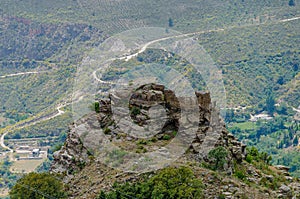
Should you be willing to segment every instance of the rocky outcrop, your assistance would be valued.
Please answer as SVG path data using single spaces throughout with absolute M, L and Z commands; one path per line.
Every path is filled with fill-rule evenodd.
M 89 151 L 83 145 L 80 138 L 76 132 L 74 126 L 72 126 L 69 132 L 65 143 L 63 147 L 58 151 L 54 152 L 53 156 L 54 160 L 51 168 L 51 172 L 64 174 L 67 178 L 72 178 L 72 175 L 77 171 L 83 168 L 86 164 L 90 163 L 91 157 Z
M 196 92 L 197 97 L 199 105 L 199 127 L 197 131 L 196 136 L 191 146 L 192 149 L 195 154 L 198 154 L 198 158 L 205 161 L 207 160 L 206 153 L 218 146 L 221 146 L 227 149 L 230 153 L 228 157 L 229 161 L 230 160 L 234 159 L 240 162 L 245 158 L 246 152 L 246 146 L 238 141 L 232 134 L 228 132 L 223 121 L 220 117 L 219 112 L 211 102 L 210 93 L 202 93 Z
M 195 115 L 199 118 L 181 121 L 182 112 L 190 109 L 189 104 L 182 103 L 182 99 L 178 99 L 174 93 L 161 85 L 153 84 L 148 84 L 140 87 L 131 94 L 128 107 L 132 125 L 129 120 L 125 124 L 118 125 L 118 117 L 123 119 L 125 110 L 118 108 L 112 108 L 112 102 L 116 107 L 116 102 L 119 103 L 116 99 L 120 99 L 124 93 L 119 91 L 111 94 L 108 99 L 103 99 L 99 100 L 99 108 L 98 113 L 93 113 L 78 121 L 72 126 L 65 144 L 62 149 L 54 154 L 54 162 L 52 166 L 52 171 L 61 173 L 72 174 L 73 171 L 80 170 L 84 165 L 89 163 L 92 155 L 95 151 L 88 148 L 94 143 L 89 143 L 87 148 L 81 141 L 82 135 L 78 135 L 78 130 L 82 124 L 85 124 L 83 131 L 94 131 L 96 124 L 88 125 L 99 121 L 99 128 L 112 143 L 127 151 L 132 151 L 138 153 L 150 152 L 166 145 L 179 133 L 183 133 L 182 140 L 186 137 L 190 137 L 189 149 L 185 156 L 197 161 L 209 161 L 207 155 L 209 151 L 218 146 L 223 146 L 228 152 L 227 163 L 225 169 L 232 173 L 232 160 L 242 161 L 245 156 L 245 145 L 241 144 L 233 135 L 226 130 L 224 122 L 219 118 L 219 113 L 211 102 L 210 93 L 195 92 L 197 106 L 198 110 L 192 110 L 193 112 L 198 111 Z M 154 124 L 150 135 L 146 135 L 142 138 L 130 133 L 133 128 L 139 128 L 149 124 Z M 101 139 L 97 140 L 97 134 L 93 134 L 91 141 L 101 143 Z M 196 128 L 192 135 L 188 130 L 191 128 Z M 183 99 L 189 103 L 190 99 Z M 139 143 L 152 143 L 142 145 Z M 198 120 L 197 124 L 192 122 Z M 153 107 L 158 107 L 158 109 L 153 109 Z M 165 109 L 165 113 L 160 111 Z M 181 128 L 182 125 L 187 127 Z
M 54 154 L 54 159 L 51 171 L 65 174 L 65 181 L 70 186 L 70 198 L 95 198 L 100 190 L 111 191 L 113 182 L 137 182 L 142 178 L 138 172 L 134 173 L 115 168 L 113 164 L 125 164 L 123 157 L 127 155 L 123 151 L 130 151 L 137 154 L 144 154 L 157 150 L 162 156 L 168 157 L 166 150 L 161 150 L 179 136 L 186 143 L 185 137 L 192 137 L 191 142 L 187 145 L 187 149 L 182 156 L 168 165 L 175 166 L 189 164 L 197 176 L 201 178 L 205 187 L 204 193 L 206 198 L 215 198 L 219 196 L 223 198 L 297 198 L 300 194 L 300 183 L 290 176 L 288 172 L 289 168 L 284 166 L 269 166 L 263 171 L 243 160 L 246 154 L 245 146 L 226 130 L 224 122 L 220 119 L 218 111 L 212 102 L 209 93 L 196 92 L 196 109 L 191 109 L 192 100 L 190 98 L 184 99 L 177 98 L 175 94 L 161 85 L 148 84 L 135 89 L 126 102 L 118 100 L 127 96 L 126 91 L 119 91 L 110 94 L 107 99 L 100 99 L 97 103 L 96 112 L 89 114 L 72 125 L 64 146 Z M 219 174 L 208 169 L 197 166 L 201 163 L 211 163 L 208 153 L 220 145 L 227 151 L 226 161 L 223 166 L 223 170 L 229 175 Z M 108 141 L 121 149 L 109 154 L 113 160 L 111 165 L 105 161 L 106 156 L 101 156 L 101 152 L 105 151 L 104 144 Z M 152 129 L 152 134 L 142 136 L 130 133 L 132 129 L 138 129 L 151 124 L 157 124 Z M 197 118 L 189 117 L 183 118 L 185 110 Z M 152 176 L 156 169 L 144 174 Z M 119 122 L 126 117 L 124 124 Z M 192 127 L 195 131 L 187 131 Z

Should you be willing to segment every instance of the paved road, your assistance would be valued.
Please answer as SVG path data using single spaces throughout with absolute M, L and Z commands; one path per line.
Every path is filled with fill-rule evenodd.
M 218 32 L 227 30 L 235 28 L 240 28 L 252 26 L 255 26 L 264 25 L 260 23 L 261 24 L 253 24 L 241 26 L 230 26 L 225 29 L 221 28 L 219 29 L 200 31 L 173 36 L 158 39 L 151 41 L 150 41 L 142 46 L 138 52 L 133 54 L 129 55 L 119 58 L 118 59 L 127 61 L 134 57 L 143 52 L 152 44 L 169 39 L 176 38 L 191 36 L 193 36 L 199 34 L 207 33 L 212 32 Z M 33 125 L 42 121 L 45 121 L 56 117 L 64 113 L 65 112 L 60 109 L 62 108 L 70 104 L 71 103 L 66 103 L 63 105 L 59 105 L 57 108 L 58 113 L 56 114 L 31 123 L 28 125 Z M 23 72 L 5 75 L 4 76 L 0 76 L 0 78 L 4 78 L 23 75 L 32 74 L 37 74 L 42 72 L 33 71 L 31 72 Z M 12 152 L 13 150 L 6 146 L 4 142 L 5 136 L 6 136 L 8 132 L 6 132 L 1 136 L 0 141 L 0 146 Z M 271 24 L 288 22 L 300 19 L 300 17 L 294 17 L 292 18 L 284 19 L 272 22 L 271 23 Z M 98 78 L 96 74 L 99 69 L 93 72 L 93 77 L 98 81 L 102 83 L 112 84 L 116 84 L 112 82 L 107 82 L 102 80 Z M 295 110 L 299 113 L 300 113 L 300 109 L 292 108 Z M 23 128 L 29 126 L 27 125 L 20 127 Z
M 0 76 L 0 78 L 5 78 L 9 77 L 18 76 L 30 74 L 37 74 L 42 72 L 32 71 L 30 72 L 23 72 L 11 74 Z
M 5 145 L 4 140 L 5 136 L 9 133 L 7 132 L 6 132 L 3 134 L 2 135 L 0 139 L 0 146 L 5 149 L 10 150 L 8 151 L 12 153 L 14 151 L 12 149 Z
M 71 103 L 66 103 L 58 105 L 56 109 L 57 109 L 58 113 L 57 113 L 54 115 L 47 117 L 41 117 L 41 119 L 31 122 L 30 121 L 26 123 L 26 124 L 19 128 L 29 127 L 28 126 L 34 125 L 43 121 L 46 121 L 54 118 L 65 113 L 61 108 L 62 108 L 70 104 Z M 4 139 L 5 141 L 5 136 L 10 132 L 8 131 L 1 135 L 0 142 L 0 146 L 5 149 L 9 150 L 9 152 L 13 153 L 13 150 L 6 145 L 5 144 Z
M 127 61 L 141 53 L 145 51 L 149 46 L 157 42 L 158 42 L 174 38 L 186 37 L 201 34 L 213 32 L 218 32 L 232 29 L 237 28 L 242 28 L 261 25 L 283 23 L 298 20 L 300 19 L 300 17 L 294 17 L 292 18 L 284 19 L 275 21 L 268 23 L 249 24 L 245 25 L 237 26 L 229 26 L 226 28 L 221 28 L 217 29 L 200 31 L 189 33 L 182 34 L 168 37 L 158 39 L 150 41 L 144 44 L 136 53 L 129 55 L 124 56 L 119 58 L 112 59 L 111 61 L 118 60 L 123 60 Z M 93 76 L 97 81 L 101 83 L 112 84 L 116 84 L 116 83 L 105 81 L 104 81 L 97 77 L 96 72 L 97 74 L 97 71 L 102 69 L 101 67 L 93 72 Z

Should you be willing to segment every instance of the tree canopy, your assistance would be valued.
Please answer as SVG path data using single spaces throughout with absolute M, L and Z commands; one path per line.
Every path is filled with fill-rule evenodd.
M 61 199 L 66 198 L 66 195 L 64 191 L 63 183 L 53 175 L 48 173 L 29 173 L 22 178 L 18 180 L 15 186 L 11 189 L 10 194 L 10 198 L 13 199 L 32 199 L 57 198 Z

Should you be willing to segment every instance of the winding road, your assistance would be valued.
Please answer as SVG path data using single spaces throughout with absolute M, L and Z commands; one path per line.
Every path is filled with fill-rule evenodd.
M 42 72 L 33 71 L 31 72 L 23 72 L 11 74 L 0 76 L 0 78 L 4 78 L 18 76 L 30 74 L 38 74 Z
M 14 151 L 12 149 L 5 145 L 4 140 L 5 136 L 10 132 L 6 132 L 3 134 L 2 135 L 0 139 L 0 146 L 5 149 L 12 153 Z
M 193 36 L 201 34 L 215 32 L 219 32 L 236 28 L 242 28 L 255 26 L 266 25 L 266 23 L 259 23 L 257 24 L 251 24 L 236 26 L 229 26 L 226 28 L 222 28 L 209 30 L 199 31 L 172 36 L 162 38 L 150 41 L 141 46 L 138 52 L 118 58 L 115 58 L 108 61 L 120 60 L 124 60 L 127 61 L 141 53 L 142 53 L 151 45 L 158 42 L 174 38 L 186 37 Z M 299 17 L 296 17 L 275 21 L 268 23 L 268 25 L 273 24 L 283 23 L 292 21 L 299 20 L 300 19 L 300 15 Z M 115 84 L 117 83 L 101 80 L 101 79 L 97 77 L 97 71 L 101 70 L 103 68 L 99 68 L 93 72 L 93 76 L 98 82 L 108 84 Z
M 293 110 L 299 113 L 300 113 L 300 109 L 296 109 L 295 107 L 292 107 Z
M 300 121 L 300 107 L 299 105 L 298 109 L 294 107 L 291 108 L 297 113 L 294 115 L 294 119 Z
M 235 28 L 242 28 L 246 27 L 263 25 L 266 23 L 260 23 L 256 24 L 250 24 L 242 26 L 230 26 L 224 29 L 224 28 L 209 30 L 199 31 L 190 33 L 186 33 L 178 35 L 162 38 L 150 41 L 141 46 L 139 50 L 135 53 L 118 58 L 113 59 L 116 60 L 123 60 L 127 61 L 135 57 L 139 54 L 144 52 L 149 46 L 157 42 L 163 41 L 168 39 L 184 37 L 192 36 L 200 34 L 208 33 L 213 32 L 218 32 L 228 30 Z M 70 103 L 64 103 L 57 106 L 57 114 L 46 117 L 43 117 L 37 120 L 32 119 L 34 120 L 28 122 L 27 124 L 23 126 L 19 126 L 19 128 L 22 128 L 39 123 L 40 122 L 52 119 L 56 117 L 65 113 L 61 108 L 62 108 L 74 102 L 74 101 Z M 24 75 L 41 73 L 42 72 L 33 71 L 31 72 L 23 72 L 11 74 L 0 76 L 0 78 L 5 78 Z M 1 135 L 0 142 L 0 146 L 5 149 L 12 153 L 14 151 L 13 150 L 4 144 L 5 136 L 10 132 L 8 131 Z M 101 83 L 111 84 L 115 84 L 117 83 L 104 81 L 97 77 L 97 73 L 101 68 L 94 71 L 93 72 L 93 78 L 97 81 Z M 276 21 L 267 24 L 272 24 L 288 22 L 300 19 L 300 17 L 294 17 L 292 18 L 284 19 Z M 299 113 L 300 113 L 300 109 L 292 108 Z M 83 97 L 82 95 L 79 100 Z
M 58 112 L 54 115 L 46 117 L 41 117 L 41 119 L 36 120 L 32 119 L 32 120 L 23 124 L 21 123 L 19 127 L 17 128 L 23 128 L 34 125 L 38 123 L 52 119 L 61 115 L 65 113 L 63 110 L 60 109 L 62 108 L 70 104 L 71 103 L 65 103 L 57 106 L 57 108 L 56 108 Z M 4 140 L 5 140 L 5 136 L 11 131 L 7 131 L 1 135 L 0 140 L 0 146 L 5 149 L 9 151 L 11 154 L 13 151 L 13 150 L 7 146 L 6 147 Z

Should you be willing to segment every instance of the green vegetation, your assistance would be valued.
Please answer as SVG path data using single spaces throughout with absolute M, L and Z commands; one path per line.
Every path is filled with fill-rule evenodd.
M 215 148 L 208 153 L 208 157 L 212 163 L 212 167 L 210 167 L 214 170 L 218 170 L 217 169 L 223 170 L 224 166 L 224 165 L 226 162 L 227 157 L 228 153 L 226 149 L 224 147 L 220 146 Z
M 164 140 L 170 140 L 171 138 L 171 136 L 169 135 L 165 135 L 161 138 Z
M 272 163 L 289 165 L 295 175 L 300 176 L 299 152 L 297 148 L 299 143 L 299 124 L 292 123 L 290 106 L 299 107 L 300 90 L 299 45 L 299 21 L 279 22 L 279 20 L 299 16 L 300 10 L 295 0 L 239 1 L 241 0 L 226 1 L 212 0 L 208 3 L 192 0 L 180 1 L 176 0 L 170 1 L 159 0 L 154 2 L 135 0 L 129 1 L 103 1 L 100 6 L 99 1 L 38 1 L 36 7 L 26 1 L 12 0 L 2 0 L 1 7 L 0 27 L 2 36 L 0 40 L 0 75 L 10 74 L 25 71 L 40 71 L 41 73 L 4 78 L 0 78 L 0 109 L 1 127 L 5 127 L 33 117 L 39 114 L 46 115 L 54 111 L 58 104 L 67 100 L 71 94 L 77 67 L 88 51 L 98 45 L 106 38 L 121 31 L 142 26 L 157 26 L 187 32 L 191 32 L 224 28 L 224 31 L 211 31 L 197 36 L 198 41 L 221 69 L 230 107 L 245 106 L 249 105 L 251 110 L 243 111 L 230 111 L 226 120 L 232 132 L 244 142 L 272 155 Z M 117 78 L 123 74 L 132 67 L 137 65 L 154 62 L 171 66 L 188 79 L 196 90 L 205 90 L 205 83 L 199 73 L 183 58 L 159 50 L 149 49 L 133 60 L 116 64 L 122 71 L 108 71 L 104 76 L 107 80 Z M 64 114 L 50 121 L 40 123 L 33 126 L 17 130 L 6 137 L 15 139 L 26 138 L 48 138 L 54 143 L 50 151 L 56 151 L 63 141 L 69 125 L 72 121 L 72 114 Z M 252 123 L 247 122 L 251 114 L 261 113 L 263 110 L 276 117 L 273 121 Z M 16 177 L 10 173 L 6 164 L 3 180 L 5 185 L 11 186 Z M 287 106 L 273 107 L 279 100 L 283 100 Z M 47 169 L 52 155 L 42 167 Z M 139 114 L 140 110 L 132 110 L 133 115 Z M 105 133 L 110 133 L 110 129 L 105 129 Z M 95 103 L 95 112 L 99 110 Z M 248 161 L 253 161 L 249 155 Z M 165 136 L 165 140 L 171 139 Z M 2 170 L 5 164 L 1 164 Z
M 29 173 L 22 178 L 17 181 L 16 185 L 11 189 L 10 194 L 10 198 L 13 199 L 20 199 L 18 198 L 27 199 L 33 199 L 54 198 L 62 198 L 60 199 L 67 198 L 66 193 L 64 190 L 63 184 L 57 177 L 52 175 L 48 173 Z
M 264 163 L 269 165 L 271 160 L 272 160 L 272 157 L 267 154 L 266 152 L 259 152 L 257 148 L 253 147 L 247 148 L 247 153 L 246 160 L 248 163 L 252 163 L 254 161 L 258 162 L 260 161 L 264 162 Z
M 99 113 L 100 111 L 100 106 L 99 102 L 95 102 L 94 106 L 96 113 Z
M 295 5 L 295 0 L 289 0 L 289 6 L 295 6 L 296 4 Z
M 275 111 L 275 100 L 273 95 L 270 91 L 268 95 L 267 94 L 266 103 L 266 110 L 269 114 L 269 115 L 273 116 L 273 115 Z
M 10 162 L 8 157 L 7 157 L 3 159 L 4 160 L 0 162 L 0 172 L 1 176 L 0 181 L 0 186 L 2 187 L 6 187 L 11 188 L 17 180 L 18 176 L 12 173 L 11 173 L 9 169 L 12 164 L 12 162 Z
M 281 183 L 285 183 L 287 181 L 286 180 L 285 176 L 279 173 L 275 170 L 273 168 L 270 164 L 270 162 L 272 158 L 264 152 L 259 152 L 257 148 L 253 147 L 248 147 L 247 150 L 248 153 L 246 159 L 247 163 L 244 162 L 241 164 L 234 162 L 234 171 L 233 175 L 237 178 L 243 181 L 248 184 L 254 183 L 258 183 L 255 181 L 251 181 L 251 171 L 249 174 L 249 168 L 253 167 L 259 170 L 260 174 L 262 173 L 265 175 L 259 181 L 259 185 L 263 186 L 269 189 L 276 190 L 279 188 Z M 248 163 L 252 163 L 250 167 Z
M 105 129 L 104 127 L 103 133 L 107 135 L 111 133 L 111 129 L 107 127 Z
M 113 166 L 120 166 L 118 165 L 123 164 L 125 156 L 129 153 L 128 152 L 123 150 L 117 149 L 115 149 L 108 154 L 108 159 L 106 159 L 107 164 L 108 163 L 111 162 Z
M 227 98 L 230 106 L 235 107 L 239 105 L 244 106 L 248 105 L 257 106 L 253 109 L 260 111 L 258 105 L 263 104 L 264 107 L 267 96 L 267 92 L 271 90 L 275 100 L 286 94 L 286 90 L 285 85 L 293 81 L 299 72 L 299 50 L 296 44 L 299 40 L 298 32 L 300 27 L 298 22 L 296 22 L 277 24 L 270 24 L 252 27 L 239 28 L 237 27 L 225 31 L 215 32 L 199 35 L 199 41 L 210 54 L 214 60 L 220 67 L 222 71 L 225 86 L 227 93 Z M 286 97 L 285 100 L 291 105 L 298 106 L 292 97 L 296 90 L 289 94 L 290 98 Z
M 299 151 L 300 125 L 298 122 L 292 120 L 289 115 L 291 110 L 284 104 L 280 105 L 282 106 L 276 107 L 276 116 L 271 120 L 259 120 L 256 122 L 251 122 L 231 123 L 228 125 L 231 132 L 237 137 L 245 143 L 250 146 L 254 146 L 258 149 L 252 148 L 248 148 L 248 154 L 246 160 L 250 163 L 255 159 L 256 161 L 260 160 L 265 162 L 266 164 L 270 164 L 268 163 L 290 166 L 291 168 L 292 175 L 300 177 L 298 170 L 300 169 L 299 164 L 299 156 L 298 149 Z M 268 154 L 272 155 L 272 159 L 269 155 Z M 290 149 L 292 150 L 285 150 Z
M 40 138 L 45 137 L 43 138 L 52 137 L 58 137 L 64 134 L 68 131 L 68 127 L 71 122 L 73 122 L 72 116 L 70 112 L 64 114 L 50 120 L 44 121 L 34 125 L 27 127 L 15 130 L 14 132 L 7 135 L 6 139 L 18 137 L 23 138 Z M 64 138 L 61 138 L 60 142 L 64 142 Z
M 95 111 L 96 113 L 100 113 L 100 103 L 99 102 L 95 102 L 91 105 L 90 109 L 91 107 L 91 110 Z
M 190 168 L 184 167 L 174 168 L 170 168 L 166 168 L 158 172 L 158 173 L 142 182 L 132 183 L 118 184 L 114 184 L 113 191 L 107 193 L 101 192 L 98 197 L 98 199 L 116 199 L 121 198 L 128 199 L 132 198 L 147 199 L 175 199 L 180 198 L 184 199 L 191 198 L 203 198 L 202 191 L 203 187 L 202 183 L 200 179 L 196 178 L 193 172 Z
M 131 114 L 135 116 L 141 113 L 141 111 L 139 107 L 133 106 L 131 109 Z

